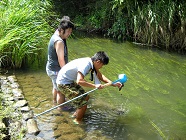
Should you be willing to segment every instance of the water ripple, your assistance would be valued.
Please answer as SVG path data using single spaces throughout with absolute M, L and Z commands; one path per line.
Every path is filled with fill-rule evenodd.
M 119 123 L 121 122 L 118 121 L 118 117 L 121 117 L 122 114 L 124 117 L 124 110 L 119 110 L 118 111 L 111 109 L 107 109 L 95 107 L 96 108 L 93 108 L 89 109 L 85 116 L 84 121 L 86 125 L 86 131 L 90 132 L 100 130 L 102 134 L 113 138 L 118 140 L 122 139 L 123 140 L 124 137 L 127 137 L 127 130 L 125 127 L 125 125 Z M 119 113 L 117 112 L 119 111 Z

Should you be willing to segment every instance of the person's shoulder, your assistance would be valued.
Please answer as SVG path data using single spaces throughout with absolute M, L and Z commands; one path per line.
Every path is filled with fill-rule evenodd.
M 79 58 L 80 61 L 89 62 L 91 61 L 91 58 L 89 57 L 82 57 L 84 58 Z
M 58 40 L 63 41 L 63 39 L 57 34 L 55 32 L 52 36 L 53 39 L 57 41 Z
M 81 65 L 88 67 L 92 67 L 92 61 L 90 57 L 85 57 L 80 60 Z
M 81 57 L 83 58 L 78 58 L 71 61 L 71 62 L 76 63 L 80 65 L 90 63 L 90 60 L 92 60 L 88 57 Z

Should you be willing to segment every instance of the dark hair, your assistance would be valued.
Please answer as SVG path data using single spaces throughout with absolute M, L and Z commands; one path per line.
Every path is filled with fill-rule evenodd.
M 62 18 L 58 27 L 58 31 L 60 31 L 62 28 L 64 31 L 65 34 L 65 30 L 69 28 L 75 29 L 73 28 L 75 27 L 74 23 L 71 22 L 69 17 L 67 16 L 63 16 L 63 18 Z
M 103 51 L 101 51 L 97 52 L 94 56 L 91 57 L 92 61 L 96 61 L 99 60 L 105 65 L 107 65 L 109 62 L 109 58 L 107 54 Z
M 68 16 L 63 16 L 61 20 L 61 21 L 64 20 L 70 20 L 70 17 Z

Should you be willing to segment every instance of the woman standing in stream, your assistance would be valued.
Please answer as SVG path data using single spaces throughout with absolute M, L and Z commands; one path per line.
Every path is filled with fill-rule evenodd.
M 68 16 L 64 16 L 61 20 L 57 30 L 55 32 L 50 39 L 48 46 L 48 58 L 46 66 L 46 71 L 48 76 L 51 78 L 53 86 L 52 92 L 53 94 L 53 103 L 56 104 L 60 104 L 64 102 L 65 102 L 65 96 L 57 89 L 56 80 L 59 71 L 67 62 L 68 64 L 68 51 L 66 43 L 66 39 L 71 35 L 72 31 L 74 28 L 74 24 L 71 22 L 69 17 Z M 60 110 L 64 110 L 66 108 L 62 107 L 57 108 Z

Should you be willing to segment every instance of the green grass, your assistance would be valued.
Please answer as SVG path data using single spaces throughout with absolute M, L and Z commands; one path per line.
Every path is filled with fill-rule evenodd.
M 49 38 L 50 33 L 51 35 L 51 27 L 49 24 L 49 16 L 54 14 L 51 11 L 52 6 L 51 5 L 48 1 L 30 0 L 26 1 L 22 0 L 2 0 L 4 1 L 0 1 L 0 19 L 1 17 L 0 24 L 0 61 L 1 67 L 7 67 L 20 68 L 25 60 L 31 59 L 38 55 L 39 55 L 41 49 L 46 48 Z

